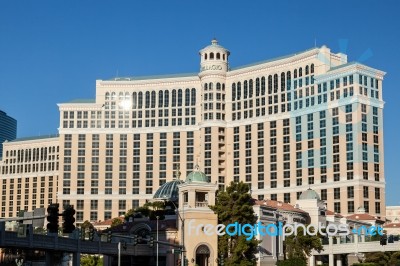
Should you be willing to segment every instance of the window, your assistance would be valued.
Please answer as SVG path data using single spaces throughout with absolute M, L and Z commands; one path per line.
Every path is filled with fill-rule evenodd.
M 347 198 L 351 199 L 349 198 L 354 198 L 354 187 L 352 186 L 348 187 L 347 188 Z
M 327 200 L 327 189 L 321 189 L 321 200 Z
M 336 213 L 340 213 L 341 211 L 341 209 L 340 202 L 335 202 L 334 205 L 334 212 Z
M 334 188 L 334 199 L 340 199 L 340 188 Z
M 354 213 L 354 201 L 348 201 L 348 213 Z

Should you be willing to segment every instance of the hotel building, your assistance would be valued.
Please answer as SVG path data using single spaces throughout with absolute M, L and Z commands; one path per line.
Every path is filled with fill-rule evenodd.
M 4 112 L 0 110 L 0 160 L 3 156 L 3 145 L 2 145 L 4 141 L 10 141 L 15 139 L 16 138 L 17 130 L 17 121 L 13 118 L 9 116 Z
M 31 211 L 37 208 L 46 208 L 50 204 L 57 201 L 57 188 L 59 160 L 59 139 L 57 134 L 52 136 L 30 138 L 21 138 L 3 144 L 4 157 L 0 164 L 0 181 L 2 186 L 0 203 L 1 217 L 17 217 L 20 210 Z
M 200 51 L 200 71 L 196 73 L 162 76 L 117 78 L 96 81 L 96 96 L 94 100 L 80 100 L 59 104 L 60 116 L 60 178 L 58 186 L 58 202 L 65 204 L 73 204 L 77 211 L 77 222 L 105 220 L 119 215 L 146 202 L 161 185 L 172 179 L 177 168 L 186 176 L 198 164 L 209 180 L 222 189 L 232 181 L 249 183 L 254 198 L 277 200 L 293 204 L 308 187 L 318 192 L 330 210 L 347 215 L 362 207 L 372 215 L 385 216 L 385 191 L 383 145 L 383 116 L 382 83 L 384 72 L 356 62 L 348 63 L 346 55 L 332 52 L 325 46 L 274 59 L 231 69 L 229 63 L 230 52 L 213 40 L 211 44 Z

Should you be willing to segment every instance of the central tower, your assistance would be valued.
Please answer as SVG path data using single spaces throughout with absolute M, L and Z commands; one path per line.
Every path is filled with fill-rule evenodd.
M 201 137 L 200 160 L 203 160 L 204 170 L 209 182 L 220 184 L 220 190 L 225 186 L 226 165 L 226 110 L 226 74 L 229 70 L 228 58 L 230 54 L 228 50 L 218 44 L 217 40 L 213 39 L 210 45 L 200 50 L 200 69 L 199 76 L 201 83 L 201 117 L 200 121 L 201 133 Z

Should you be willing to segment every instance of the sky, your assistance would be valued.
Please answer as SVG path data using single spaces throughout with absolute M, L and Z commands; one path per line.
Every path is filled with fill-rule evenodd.
M 400 110 L 398 104 L 400 97 L 399 53 L 400 34 L 399 1 L 308 1 L 224 1 L 220 0 L 184 1 L 171 0 L 167 1 L 104 1 L 100 0 L 72 1 L 57 1 L 51 0 L 28 1 L 1 0 L 0 5 L 0 109 L 18 120 L 18 137 L 37 136 L 57 133 L 59 114 L 57 104 L 79 98 L 95 98 L 95 80 L 108 79 L 117 76 L 135 76 L 199 72 L 198 50 L 210 44 L 212 38 L 217 38 L 219 43 L 231 51 L 230 66 L 235 67 L 302 51 L 317 46 L 327 45 L 332 51 L 347 53 L 349 61 L 359 61 L 367 65 L 387 72 L 383 83 L 385 156 L 386 205 L 400 205 L 399 151 L 400 147 Z

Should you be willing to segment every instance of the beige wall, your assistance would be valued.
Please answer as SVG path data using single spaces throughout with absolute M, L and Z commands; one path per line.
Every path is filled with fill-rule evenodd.
M 2 185 L 0 208 L 1 206 L 1 217 L 17 217 L 19 210 L 31 211 L 37 208 L 46 208 L 50 204 L 57 201 L 57 187 L 59 168 L 58 170 L 59 160 L 59 137 L 43 137 L 43 138 L 19 140 L 4 143 L 3 155 L 3 159 L 1 167 L 0 181 Z
M 58 202 L 74 204 L 77 210 L 77 221 L 91 220 L 96 221 L 118 216 L 131 208 L 145 203 L 163 182 L 172 180 L 175 167 L 179 165 L 183 179 L 197 162 L 202 171 L 221 187 L 238 180 L 251 184 L 253 197 L 295 202 L 299 193 L 311 187 L 319 193 L 326 189 L 327 208 L 349 214 L 348 204 L 354 204 L 354 210 L 368 202 L 370 213 L 385 217 L 385 192 L 383 146 L 383 121 L 382 80 L 385 73 L 359 64 L 346 64 L 346 55 L 332 53 L 328 47 L 316 48 L 290 56 L 225 71 L 229 54 L 225 49 L 211 45 L 201 51 L 201 66 L 206 66 L 199 74 L 141 78 L 119 78 L 111 80 L 96 80 L 96 101 L 84 101 L 59 104 L 60 114 L 60 176 L 58 186 Z M 347 170 L 346 124 L 353 124 L 353 170 Z M 205 61 L 205 53 L 218 52 L 227 54 L 225 60 Z M 326 174 L 321 171 L 322 160 L 320 140 L 326 138 Z M 333 144 L 333 121 L 337 116 L 339 125 L 339 143 Z M 169 105 L 159 107 L 159 94 L 161 90 L 169 93 Z M 155 107 L 146 108 L 146 93 L 155 91 Z M 291 73 L 291 90 L 287 90 L 288 79 L 282 91 L 281 73 Z M 179 89 L 182 89 L 182 106 L 171 106 L 174 89 L 179 99 Z M 379 169 L 375 169 L 374 137 L 378 138 Z M 138 103 L 133 104 L 134 92 L 138 96 L 139 92 L 143 92 L 143 107 L 138 109 Z M 249 85 L 253 80 L 253 95 L 244 99 L 245 82 Z M 268 76 L 278 75 L 276 93 L 272 79 L 272 91 L 269 93 Z M 241 98 L 233 98 L 233 84 L 237 87 L 241 82 Z M 363 143 L 367 150 L 368 170 L 363 170 Z M 363 141 L 362 123 L 363 113 L 367 119 L 366 141 Z M 308 150 L 314 150 L 314 166 L 308 166 Z M 320 137 L 320 120 L 325 120 L 326 137 Z M 194 104 L 191 93 L 186 106 L 186 89 L 196 92 Z M 313 130 L 308 130 L 308 114 L 313 114 Z M 313 148 L 308 148 L 308 132 L 313 132 Z M 297 168 L 297 152 L 302 154 L 302 165 Z M 297 125 L 301 127 L 301 141 L 296 140 Z M 348 187 L 353 187 L 354 196 L 347 198 Z M 346 105 L 352 105 L 352 112 L 346 114 Z M 262 94 L 262 81 L 265 77 L 265 95 Z M 302 77 L 294 78 L 295 70 L 298 74 L 302 68 Z M 260 95 L 257 94 L 257 78 L 260 82 Z M 318 104 L 319 95 L 323 101 L 324 94 L 328 100 Z M 340 189 L 340 195 L 334 198 L 334 190 Z M 378 84 L 379 89 L 369 83 L 371 79 Z M 301 99 L 304 107 L 295 109 L 295 101 L 299 107 Z M 353 171 L 353 178 L 348 180 L 347 173 Z M 334 173 L 334 164 L 340 165 L 340 169 Z M 371 91 L 378 92 L 378 97 L 371 97 Z M 353 120 L 346 122 L 346 117 L 350 113 Z M 333 155 L 333 149 L 337 144 L 339 151 Z M 325 111 L 325 118 L 320 117 L 320 111 Z M 296 117 L 301 117 L 301 124 L 296 123 Z M 334 89 L 330 88 L 330 81 L 334 81 Z M 374 133 L 374 121 L 379 131 Z M 314 174 L 310 173 L 307 168 L 314 168 Z M 309 181 L 309 177 L 314 177 L 313 185 Z M 380 207 L 380 213 L 376 213 L 376 205 Z M 364 197 L 364 186 L 369 192 Z M 376 198 L 376 188 L 381 198 Z M 377 116 L 373 111 L 373 107 L 377 108 Z M 294 89 L 295 80 L 299 86 Z M 296 173 L 301 169 L 301 177 Z M 363 82 L 359 84 L 360 74 Z M 310 104 L 306 107 L 306 98 Z M 166 139 L 160 139 L 165 134 Z

